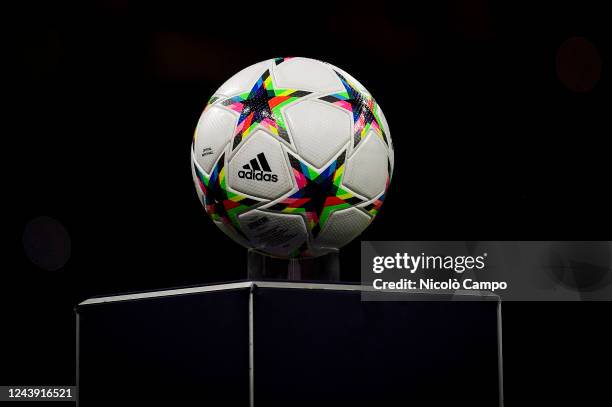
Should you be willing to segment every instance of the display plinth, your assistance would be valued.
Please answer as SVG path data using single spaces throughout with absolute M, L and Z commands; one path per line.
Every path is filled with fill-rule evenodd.
M 78 380 L 80 406 L 143 405 L 166 403 L 173 406 L 261 406 L 446 405 L 494 406 L 501 404 L 500 302 L 490 298 L 480 301 L 427 301 L 427 294 L 419 294 L 423 300 L 362 302 L 359 285 L 248 281 L 233 283 L 90 299 L 77 306 Z

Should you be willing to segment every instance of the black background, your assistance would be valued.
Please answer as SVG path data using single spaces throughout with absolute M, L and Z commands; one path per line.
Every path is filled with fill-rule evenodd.
M 599 50 L 605 68 L 608 49 L 603 45 L 604 6 L 594 1 L 561 3 L 460 1 L 439 4 L 430 2 L 253 2 L 246 4 L 219 2 L 142 4 L 120 1 L 30 4 L 18 11 L 19 26 L 6 35 L 16 52 L 6 64 L 16 68 L 8 78 L 10 112 L 5 122 L 3 171 L 10 210 L 2 211 L 8 237 L 0 283 L 0 302 L 3 348 L 0 376 L 1 384 L 74 384 L 74 304 L 93 295 L 240 279 L 245 278 L 246 251 L 224 236 L 204 215 L 193 188 L 189 164 L 189 150 L 193 129 L 207 99 L 221 83 L 243 67 L 276 56 L 306 56 L 328 61 L 353 74 L 371 91 L 386 112 L 396 151 L 396 166 L 390 193 L 377 220 L 361 235 L 362 240 L 582 240 L 611 239 L 609 129 L 604 114 L 605 74 L 589 92 L 574 92 L 557 79 L 556 62 L 558 49 L 569 37 L 584 36 Z M 610 321 L 610 303 L 506 303 L 504 310 L 505 389 L 508 406 L 537 401 L 545 404 L 598 403 L 608 396 L 612 335 L 605 330 Z M 30 262 L 24 252 L 22 238 L 26 222 L 43 214 L 59 220 L 70 234 L 72 254 L 64 268 L 46 272 Z M 353 281 L 359 278 L 359 238 L 342 250 L 343 279 Z

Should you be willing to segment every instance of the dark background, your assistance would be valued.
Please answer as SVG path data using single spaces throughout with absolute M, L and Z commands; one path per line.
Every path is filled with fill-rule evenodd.
M 3 211 L 3 223 L 8 239 L 3 255 L 6 265 L 0 275 L 0 321 L 4 353 L 0 366 L 0 384 L 74 384 L 74 304 L 93 295 L 197 284 L 245 278 L 246 251 L 226 237 L 205 216 L 194 191 L 189 165 L 189 150 L 193 129 L 208 97 L 232 74 L 253 63 L 276 56 L 306 56 L 328 61 L 353 74 L 371 91 L 386 112 L 396 151 L 396 167 L 390 192 L 379 218 L 362 234 L 361 240 L 604 240 L 611 239 L 609 134 L 607 78 L 597 70 L 606 66 L 607 52 L 603 30 L 608 20 L 602 2 L 492 2 L 469 0 L 442 3 L 404 2 L 218 2 L 141 4 L 119 1 L 29 4 L 17 11 L 18 26 L 6 36 L 16 52 L 5 63 L 15 70 L 8 78 L 10 111 L 5 121 L 3 170 L 6 188 L 3 197 L 11 209 Z M 506 404 L 599 404 L 609 397 L 612 334 L 605 330 L 610 321 L 611 303 L 506 303 L 503 310 Z M 342 250 L 343 280 L 359 279 L 359 238 Z M 70 258 L 62 268 L 66 250 L 66 235 L 70 240 Z M 63 228 L 46 218 L 25 226 L 40 215 L 56 219 Z

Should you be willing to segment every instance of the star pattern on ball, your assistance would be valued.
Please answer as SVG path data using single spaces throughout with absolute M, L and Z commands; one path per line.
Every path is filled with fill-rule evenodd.
M 294 58 L 295 57 L 276 57 L 278 58 L 274 58 L 275 64 L 275 65 L 279 65 L 284 62 L 290 60 Z
M 289 253 L 289 257 L 299 257 L 307 255 L 310 253 L 307 241 L 306 239 L 305 241 L 301 243 L 301 245 Z
M 369 129 L 374 129 L 384 142 L 388 145 L 387 137 L 381 123 L 379 115 L 379 107 L 372 96 L 361 91 L 341 74 L 335 71 L 336 74 L 340 79 L 345 90 L 339 93 L 331 94 L 322 97 L 319 99 L 341 107 L 352 113 L 354 123 L 353 146 L 356 147 L 359 143 L 368 133 Z
M 290 142 L 285 122 L 282 115 L 281 108 L 295 101 L 300 98 L 311 94 L 311 92 L 300 90 L 275 88 L 269 70 L 266 70 L 258 80 L 250 91 L 236 96 L 223 101 L 222 104 L 239 113 L 240 115 L 236 127 L 233 140 L 232 150 L 236 148 L 257 126 L 261 125 L 274 135 L 288 143 Z
M 330 164 L 326 168 L 319 172 L 289 152 L 288 156 L 297 187 L 297 191 L 266 209 L 286 213 L 299 213 L 305 215 L 308 228 L 311 232 L 313 237 L 317 237 L 333 212 L 360 204 L 365 201 L 342 186 L 346 155 L 346 149 Z
M 207 102 L 204 110 L 207 110 L 208 108 L 219 100 L 219 96 L 212 95 L 210 98 Z
M 203 194 L 203 204 L 207 213 L 213 220 L 222 222 L 234 230 L 245 238 L 238 221 L 238 215 L 248 210 L 255 205 L 260 203 L 261 201 L 236 193 L 228 189 L 226 181 L 225 160 L 225 153 L 223 153 L 218 160 L 209 176 L 199 169 L 198 165 L 194 165 L 198 184 Z

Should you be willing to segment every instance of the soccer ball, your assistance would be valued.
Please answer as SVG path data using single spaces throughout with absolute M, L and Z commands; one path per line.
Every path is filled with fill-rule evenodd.
M 380 209 L 388 189 L 393 168 L 393 149 L 388 125 L 380 107 L 365 88 L 348 73 L 328 63 L 306 58 L 275 58 L 255 64 L 239 72 L 222 85 L 208 101 L 195 130 L 191 151 L 192 173 L 198 196 L 215 224 L 234 240 L 242 245 L 276 257 L 311 257 L 337 250 L 355 238 L 369 225 Z

